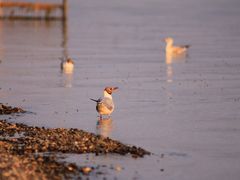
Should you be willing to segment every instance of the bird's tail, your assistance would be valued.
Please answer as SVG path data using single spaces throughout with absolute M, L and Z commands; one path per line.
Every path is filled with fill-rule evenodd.
M 190 45 L 186 45 L 184 46 L 186 49 L 190 48 Z
M 90 98 L 90 100 L 97 102 L 99 102 L 99 100 L 97 100 Z

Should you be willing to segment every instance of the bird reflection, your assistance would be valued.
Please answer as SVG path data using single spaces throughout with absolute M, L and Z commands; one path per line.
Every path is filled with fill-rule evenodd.
M 62 74 L 61 86 L 63 87 L 70 88 L 72 87 L 73 78 L 73 74 Z
M 173 69 L 171 64 L 168 64 L 167 67 L 167 71 L 166 69 L 167 73 L 166 71 L 167 75 L 167 82 L 170 83 L 173 81 Z
M 184 63 L 186 60 L 187 55 L 184 53 L 179 55 L 167 54 L 166 52 L 165 62 L 167 66 L 166 72 L 167 78 L 167 82 L 171 83 L 172 81 L 173 83 L 173 77 L 174 73 L 173 66 L 172 64 L 179 63 Z
M 167 64 L 179 63 L 184 62 L 187 60 L 185 59 L 189 56 L 185 53 L 181 54 L 178 55 L 169 53 L 170 54 L 166 53 L 165 61 L 166 59 L 165 63 L 166 61 L 166 65 Z
M 99 118 L 97 122 L 96 129 L 96 133 L 104 137 L 110 137 L 112 130 L 112 120 L 109 116 L 108 118 Z

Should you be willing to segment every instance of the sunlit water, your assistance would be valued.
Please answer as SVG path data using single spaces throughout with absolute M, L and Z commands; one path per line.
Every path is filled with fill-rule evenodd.
M 69 5 L 69 20 L 66 27 L 60 22 L 0 21 L 0 101 L 12 105 L 19 106 L 33 113 L 26 114 L 19 117 L 14 117 L 11 121 L 24 123 L 35 126 L 77 128 L 96 133 L 102 134 L 129 144 L 140 146 L 156 154 L 150 157 L 135 160 L 130 157 L 111 155 L 97 157 L 93 155 L 81 156 L 68 156 L 69 160 L 89 164 L 100 164 L 112 166 L 121 165 L 124 169 L 119 172 L 112 171 L 103 176 L 110 178 L 116 177 L 120 179 L 206 179 L 239 179 L 240 155 L 240 51 L 240 2 L 236 0 L 186 0 L 182 1 L 172 0 L 140 0 L 126 1 L 96 0 L 88 1 L 70 0 Z M 115 111 L 112 115 L 110 123 L 102 124 L 97 123 L 97 114 L 95 110 L 95 104 L 88 99 L 101 97 L 104 86 L 116 85 L 121 89 L 113 95 L 116 107 Z M 188 57 L 180 59 L 166 59 L 164 51 L 164 37 L 172 36 L 178 44 L 191 44 Z M 75 62 L 75 68 L 73 74 L 61 74 L 59 57 L 71 56 Z

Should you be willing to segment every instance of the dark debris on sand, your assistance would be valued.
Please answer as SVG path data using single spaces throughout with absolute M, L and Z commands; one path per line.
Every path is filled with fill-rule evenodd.
M 93 171 L 94 167 L 80 167 L 72 163 L 58 162 L 54 153 L 76 153 L 80 154 L 87 153 L 94 153 L 97 155 L 109 153 L 114 153 L 122 155 L 130 154 L 135 158 L 142 157 L 145 155 L 150 155 L 150 152 L 138 147 L 126 145 L 121 142 L 90 133 L 77 129 L 72 129 L 58 128 L 50 129 L 42 127 L 33 127 L 22 124 L 14 123 L 10 123 L 5 120 L 0 120 L 0 179 L 10 179 L 14 177 L 18 179 L 68 179 L 72 177 L 81 179 L 82 175 L 87 175 Z M 0 104 L 0 114 L 6 114 L 26 112 L 20 108 L 14 108 Z M 43 155 L 47 153 L 49 155 Z
M 1 103 L 0 104 L 0 115 L 7 114 L 17 113 L 21 113 L 26 112 L 22 109 L 17 107 L 13 107 L 5 105 Z
M 0 140 L 0 179 L 43 179 L 41 180 L 48 179 L 70 179 L 73 177 L 80 179 L 84 175 L 82 172 L 83 167 L 79 167 L 74 164 L 61 162 L 62 163 L 58 162 L 56 156 L 53 155 L 49 156 L 40 155 L 40 154 L 36 155 L 32 154 L 18 155 L 12 153 L 12 145 L 6 142 Z
M 33 127 L 27 126 L 23 124 L 19 124 L 9 123 L 5 121 L 0 121 L 0 136 L 5 137 L 18 136 L 18 138 L 8 138 L 4 140 L 13 145 L 13 150 L 18 154 L 30 153 L 45 152 L 51 152 L 74 153 L 82 154 L 85 153 L 95 153 L 96 155 L 100 154 L 111 153 L 115 153 L 123 155 L 130 154 L 134 157 L 142 157 L 145 155 L 150 154 L 149 152 L 139 147 L 126 145 L 118 141 L 98 135 L 91 133 L 86 132 L 82 130 L 76 129 L 69 129 L 61 128 L 47 129 L 43 127 Z
M 30 153 L 45 152 L 51 152 L 74 153 L 82 154 L 85 153 L 95 153 L 96 155 L 100 154 L 111 153 L 115 153 L 123 155 L 130 154 L 134 157 L 141 157 L 150 153 L 143 149 L 135 146 L 131 146 L 127 145 L 115 140 L 91 133 L 86 132 L 82 130 L 74 129 L 66 129 L 62 128 L 48 129 L 44 128 L 34 127 L 27 126 L 23 124 L 19 124 L 9 123 L 5 121 L 0 121 L 0 136 L 5 137 L 10 137 L 19 136 L 16 138 L 7 138 L 8 143 L 11 143 L 14 151 L 18 154 Z

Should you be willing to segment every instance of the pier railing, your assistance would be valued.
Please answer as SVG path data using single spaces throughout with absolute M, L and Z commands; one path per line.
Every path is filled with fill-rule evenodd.
M 10 0 L 4 1 L 0 0 L 0 18 L 3 19 L 37 19 L 56 20 L 58 19 L 65 20 L 67 19 L 67 0 L 61 0 L 61 3 L 50 3 L 52 2 L 47 3 L 43 3 L 38 1 L 36 2 L 27 2 L 16 0 L 14 1 Z

